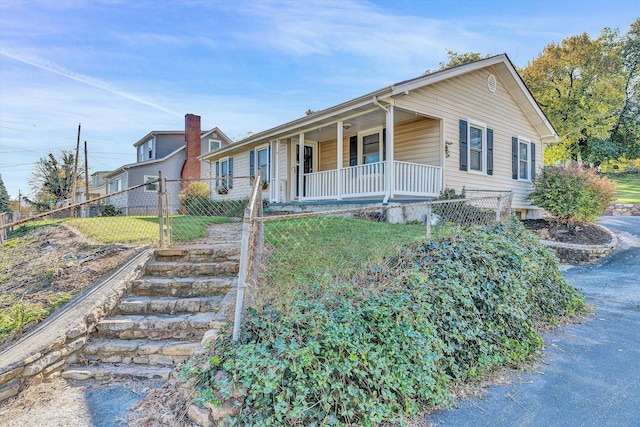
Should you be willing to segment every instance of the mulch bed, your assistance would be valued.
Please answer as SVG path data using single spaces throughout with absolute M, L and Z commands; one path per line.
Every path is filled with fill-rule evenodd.
M 522 221 L 526 228 L 535 233 L 542 240 L 584 245 L 599 245 L 606 244 L 611 242 L 611 235 L 599 227 L 592 224 L 584 224 L 578 223 L 571 225 L 563 224 L 547 219 L 529 219 Z

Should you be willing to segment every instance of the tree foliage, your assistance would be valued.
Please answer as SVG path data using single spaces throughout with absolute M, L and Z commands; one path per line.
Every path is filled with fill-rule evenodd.
M 57 158 L 52 152 L 37 161 L 29 183 L 36 196 L 36 202 L 41 202 L 48 198 L 63 200 L 73 197 L 73 179 L 75 163 L 75 155 L 70 151 L 62 150 Z M 79 169 L 77 179 L 81 180 L 83 176 L 83 171 Z
M 449 68 L 457 66 L 487 58 L 492 56 L 488 54 L 483 56 L 481 53 L 475 52 L 460 53 L 447 49 L 448 62 L 440 62 L 438 70 L 433 70 L 427 69 L 423 74 L 429 74 L 435 71 L 443 70 Z
M 0 213 L 9 211 L 9 201 L 10 203 L 9 197 L 8 190 L 7 192 L 1 173 L 0 176 Z
M 568 37 L 558 44 L 552 43 L 546 46 L 541 54 L 521 71 L 521 75 L 543 110 L 549 118 L 560 136 L 560 145 L 549 151 L 552 158 L 547 155 L 546 162 L 571 159 L 588 161 L 596 163 L 625 156 L 635 159 L 640 153 L 638 138 L 640 134 L 638 116 L 638 59 L 640 55 L 639 40 L 640 19 L 633 24 L 629 33 L 621 37 L 618 31 L 605 28 L 597 39 L 592 39 L 585 33 Z

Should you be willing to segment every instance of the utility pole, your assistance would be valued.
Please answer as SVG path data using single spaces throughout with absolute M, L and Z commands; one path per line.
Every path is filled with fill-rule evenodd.
M 78 159 L 80 144 L 80 139 L 81 123 L 79 123 L 78 128 L 77 137 L 77 141 L 75 157 L 74 168 L 74 175 L 72 181 L 72 199 L 71 204 L 75 204 L 76 200 L 75 199 L 77 180 Z M 73 209 L 71 212 L 71 216 L 75 216 Z
M 85 202 L 89 200 L 89 180 L 88 167 L 87 146 L 87 142 L 85 139 L 84 144 L 84 154 L 85 164 L 84 168 L 85 176 Z M 86 217 L 88 217 L 88 211 L 86 211 L 89 207 L 88 205 L 82 205 L 86 207 L 85 208 L 85 209 Z

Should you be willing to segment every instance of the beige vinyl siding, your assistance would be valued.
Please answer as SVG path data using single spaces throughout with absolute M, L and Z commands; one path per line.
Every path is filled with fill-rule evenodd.
M 337 139 L 329 140 L 318 143 L 318 171 L 322 171 L 333 170 L 337 169 Z M 348 137 L 345 142 L 348 146 Z
M 464 187 L 471 189 L 515 190 L 513 206 L 517 208 L 523 208 L 532 206 L 523 199 L 532 188 L 531 183 L 512 179 L 511 162 L 511 137 L 516 136 L 527 138 L 536 144 L 536 162 L 539 169 L 542 163 L 542 145 L 541 138 L 499 78 L 497 70 L 485 69 L 449 79 L 411 92 L 406 96 L 396 99 L 396 105 L 441 117 L 445 120 L 445 141 L 450 142 L 449 148 L 450 156 L 445 159 L 445 188 L 452 188 L 459 192 Z M 466 120 L 470 119 L 481 122 L 494 131 L 494 175 L 489 175 L 459 170 L 459 119 Z M 492 94 L 487 87 L 487 77 L 492 72 L 496 77 L 498 89 Z
M 421 117 L 400 123 L 395 124 L 394 141 L 395 147 L 394 160 L 437 166 L 440 166 L 440 136 L 439 122 L 437 120 Z

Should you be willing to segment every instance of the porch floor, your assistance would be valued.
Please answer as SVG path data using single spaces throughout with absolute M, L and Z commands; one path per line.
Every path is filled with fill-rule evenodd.
M 275 203 L 269 203 L 267 206 L 267 215 L 273 215 L 309 212 L 320 212 L 345 209 L 356 208 L 376 207 L 399 203 L 417 203 L 432 200 L 431 198 L 389 199 L 385 204 L 383 198 L 377 199 L 363 199 L 341 200 L 303 201 L 299 201 Z

